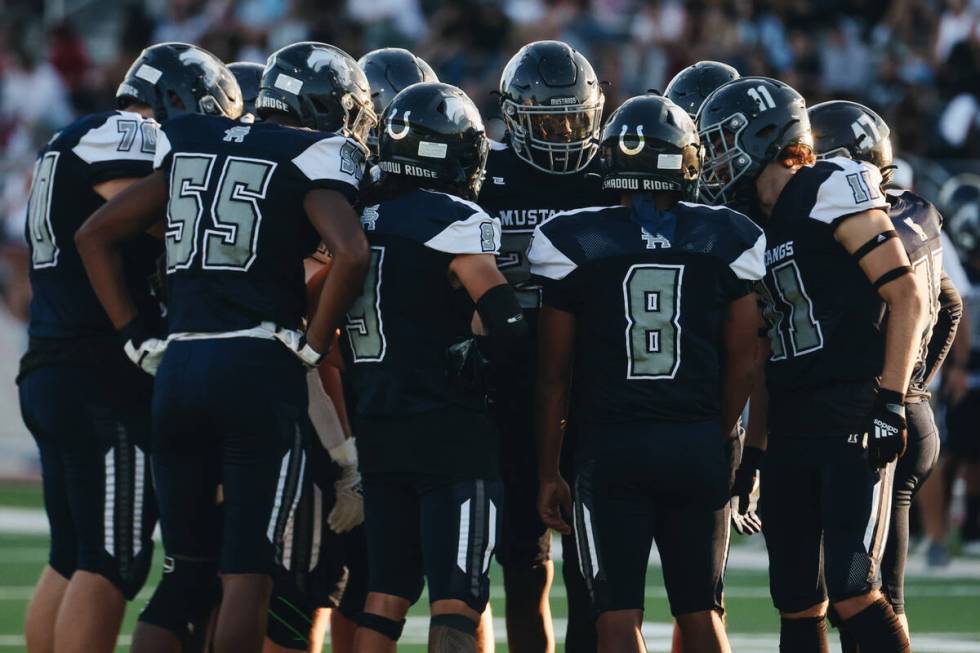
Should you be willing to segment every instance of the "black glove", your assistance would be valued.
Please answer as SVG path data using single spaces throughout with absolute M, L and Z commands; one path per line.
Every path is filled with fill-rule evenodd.
M 868 431 L 868 451 L 869 463 L 876 469 L 885 466 L 904 454 L 907 442 L 907 427 L 903 394 L 892 390 L 881 388 L 878 392 L 869 420 Z
M 447 369 L 451 383 L 458 384 L 467 394 L 480 395 L 486 395 L 488 391 L 490 378 L 490 363 L 480 350 L 474 338 L 470 338 L 452 345 L 447 350 Z
M 756 509 L 758 498 L 758 472 L 764 454 L 764 450 L 751 446 L 745 446 L 742 453 L 741 462 L 736 472 L 731 491 L 732 522 L 737 531 L 744 535 L 752 535 L 761 531 L 762 523 Z

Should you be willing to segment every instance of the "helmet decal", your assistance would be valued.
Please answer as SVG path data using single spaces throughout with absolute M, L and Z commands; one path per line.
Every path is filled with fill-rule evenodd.
M 410 129 L 409 118 L 412 112 L 411 110 L 406 111 L 402 119 L 404 126 L 397 132 L 392 128 L 398 109 L 396 108 L 392 110 L 391 115 L 387 121 L 386 130 L 389 136 L 395 140 L 400 140 L 406 137 Z
M 619 136 L 619 147 L 627 156 L 634 156 L 640 153 L 645 148 L 645 139 L 643 133 L 643 125 L 637 125 L 636 132 L 639 140 L 637 145 L 632 147 L 627 146 L 623 137 L 628 133 L 629 126 L 624 124 L 621 129 Z

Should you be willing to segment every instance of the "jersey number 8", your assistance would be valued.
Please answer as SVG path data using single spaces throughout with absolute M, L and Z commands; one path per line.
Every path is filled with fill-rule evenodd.
M 627 380 L 642 380 L 671 379 L 676 375 L 681 359 L 681 329 L 680 322 L 681 284 L 683 279 L 684 265 L 638 264 L 630 267 L 623 282 L 623 290 L 626 313 Z

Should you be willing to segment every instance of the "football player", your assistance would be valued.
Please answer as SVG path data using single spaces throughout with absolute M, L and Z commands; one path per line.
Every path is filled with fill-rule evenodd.
M 237 116 L 242 106 L 236 83 L 212 55 L 196 47 L 177 43 L 163 43 L 144 49 L 117 90 L 117 110 L 88 115 L 59 131 L 38 154 L 29 204 L 26 235 L 31 255 L 32 296 L 29 346 L 18 376 L 22 414 L 39 447 L 46 509 L 51 529 L 50 555 L 26 615 L 25 635 L 30 653 L 58 651 L 113 651 L 127 600 L 132 599 L 144 584 L 152 556 L 156 508 L 147 459 L 150 431 L 151 379 L 131 366 L 118 345 L 112 325 L 86 278 L 72 237 L 84 221 L 109 199 L 151 171 L 158 124 L 188 113 Z M 156 326 L 161 320 L 156 269 L 162 247 L 157 239 L 146 234 L 128 243 L 121 252 L 119 275 L 148 324 Z
M 685 202 L 697 195 L 701 147 L 692 118 L 668 99 L 652 94 L 629 99 L 610 118 L 602 133 L 600 156 L 604 188 L 620 192 L 619 205 L 561 212 L 535 230 L 529 254 L 532 274 L 544 279 L 543 307 L 540 316 L 536 422 L 540 460 L 539 512 L 546 525 L 567 533 L 572 514 L 582 571 L 592 597 L 600 651 L 646 651 L 641 631 L 650 545 L 656 541 L 661 556 L 670 607 L 682 630 L 686 651 L 730 651 L 722 619 L 721 590 L 729 536 L 729 465 L 725 449 L 749 394 L 761 318 L 751 284 L 763 277 L 765 240 L 761 229 L 740 212 Z M 577 432 L 574 502 L 559 469 L 565 416 Z
M 80 229 L 75 237 L 94 288 L 134 361 L 145 371 L 156 374 L 153 413 L 153 467 L 165 549 L 178 565 L 201 576 L 220 572 L 223 592 L 212 645 L 218 653 L 261 651 L 277 544 L 295 508 L 299 484 L 307 470 L 307 433 L 300 427 L 308 409 L 305 370 L 320 362 L 347 308 L 362 285 L 368 262 L 367 244 L 353 208 L 367 153 L 359 142 L 375 124 L 367 94 L 339 93 L 343 80 L 360 75 L 356 62 L 340 49 L 320 43 L 306 42 L 284 47 L 269 58 L 256 104 L 263 121 L 248 125 L 227 118 L 189 116 L 169 122 L 159 133 L 154 160 L 155 172 L 117 196 Z M 169 337 L 164 342 L 148 331 L 118 273 L 119 244 L 160 223 L 166 214 Z M 306 310 L 303 262 L 321 240 L 333 254 L 334 264 L 305 332 L 300 321 Z M 220 480 L 224 498 L 220 524 L 213 498 Z M 181 586 L 176 588 L 191 609 L 198 599 Z
M 375 113 L 380 116 L 396 94 L 411 84 L 422 82 L 439 82 L 438 77 L 426 61 L 405 49 L 389 47 L 371 51 L 361 57 L 358 61 L 368 80 Z M 368 136 L 372 154 L 377 152 L 378 134 L 374 132 Z
M 804 653 L 827 650 L 825 619 L 828 595 L 842 621 L 841 627 L 866 653 L 908 651 L 909 642 L 892 608 L 879 589 L 878 570 L 887 530 L 894 460 L 904 452 L 906 439 L 905 400 L 927 313 L 926 295 L 888 216 L 878 167 L 840 157 L 814 162 L 810 125 L 803 98 L 787 84 L 767 78 L 750 76 L 725 84 L 707 99 L 699 112 L 699 128 L 706 151 L 703 193 L 714 203 L 747 207 L 765 229 L 767 242 L 764 294 L 771 350 L 766 368 L 769 439 L 761 476 L 763 527 L 769 553 L 771 594 L 781 615 L 780 650 Z M 743 456 L 739 474 L 750 478 L 761 461 L 760 449 Z M 887 326 L 881 327 L 879 315 L 888 308 Z
M 890 218 L 913 267 L 927 293 L 928 317 L 916 353 L 916 359 L 906 397 L 906 416 L 908 427 L 908 448 L 896 465 L 888 537 L 881 564 L 883 590 L 908 635 L 909 630 L 904 603 L 904 572 L 909 540 L 909 511 L 912 499 L 937 462 L 940 446 L 938 431 L 930 403 L 929 385 L 952 345 L 963 308 L 962 300 L 942 266 L 943 253 L 941 239 L 942 217 L 931 203 L 908 189 L 890 189 L 884 191 Z M 818 159 L 842 156 L 869 163 L 881 170 L 884 187 L 889 185 L 894 168 L 889 127 L 874 111 L 860 104 L 846 101 L 829 101 L 810 107 L 808 111 L 814 138 L 814 149 Z M 846 653 L 858 651 L 853 642 L 841 641 Z
M 724 63 L 707 60 L 698 62 L 683 69 L 674 76 L 668 84 L 664 92 L 665 96 L 682 108 L 694 119 L 705 100 L 714 90 L 727 83 L 740 78 L 739 72 L 733 67 Z
M 431 613 L 428 651 L 437 653 L 476 651 L 476 628 L 489 597 L 488 571 L 501 507 L 496 428 L 486 406 L 486 361 L 504 363 L 525 342 L 527 330 L 516 297 L 495 265 L 501 225 L 472 202 L 482 181 L 488 146 L 481 115 L 468 97 L 456 87 L 435 82 L 411 85 L 394 97 L 384 113 L 379 139 L 379 166 L 384 173 L 371 201 L 367 199 L 360 219 L 371 245 L 371 266 L 361 295 L 347 314 L 344 358 L 364 487 L 370 594 L 354 642 L 358 653 L 394 652 L 408 612 L 427 582 Z
M 603 193 L 598 175 L 587 175 L 598 147 L 604 97 L 599 80 L 586 57 L 561 41 L 540 41 L 527 44 L 514 55 L 504 69 L 499 86 L 501 108 L 507 131 L 502 143 L 491 142 L 486 178 L 477 201 L 492 216 L 501 219 L 503 234 L 498 266 L 516 290 L 533 336 L 540 304 L 540 288 L 530 280 L 526 252 L 533 230 L 558 211 L 615 203 L 615 193 Z M 537 465 L 533 439 L 533 392 L 536 355 L 532 352 L 522 366 L 509 370 L 494 382 L 493 403 L 502 438 L 501 469 L 508 509 L 503 519 L 497 557 L 503 569 L 508 643 L 513 650 L 531 653 L 552 652 L 555 645 L 548 596 L 555 569 L 550 557 L 551 535 L 536 512 Z M 565 539 L 563 573 L 568 594 L 569 612 L 566 648 L 570 653 L 595 652 L 595 633 L 584 583 L 579 573 L 572 538 Z
M 264 68 L 261 64 L 245 61 L 228 64 L 228 68 L 234 75 L 242 92 L 243 106 L 243 120 L 248 120 L 245 116 L 256 116 L 256 101 Z

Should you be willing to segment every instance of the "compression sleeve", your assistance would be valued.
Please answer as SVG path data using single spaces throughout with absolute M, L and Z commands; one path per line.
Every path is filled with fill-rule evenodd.
M 926 388 L 945 359 L 954 341 L 957 327 L 963 312 L 963 302 L 950 277 L 944 272 L 942 276 L 939 299 L 940 306 L 938 311 L 937 320 L 927 347 L 925 383 Z

